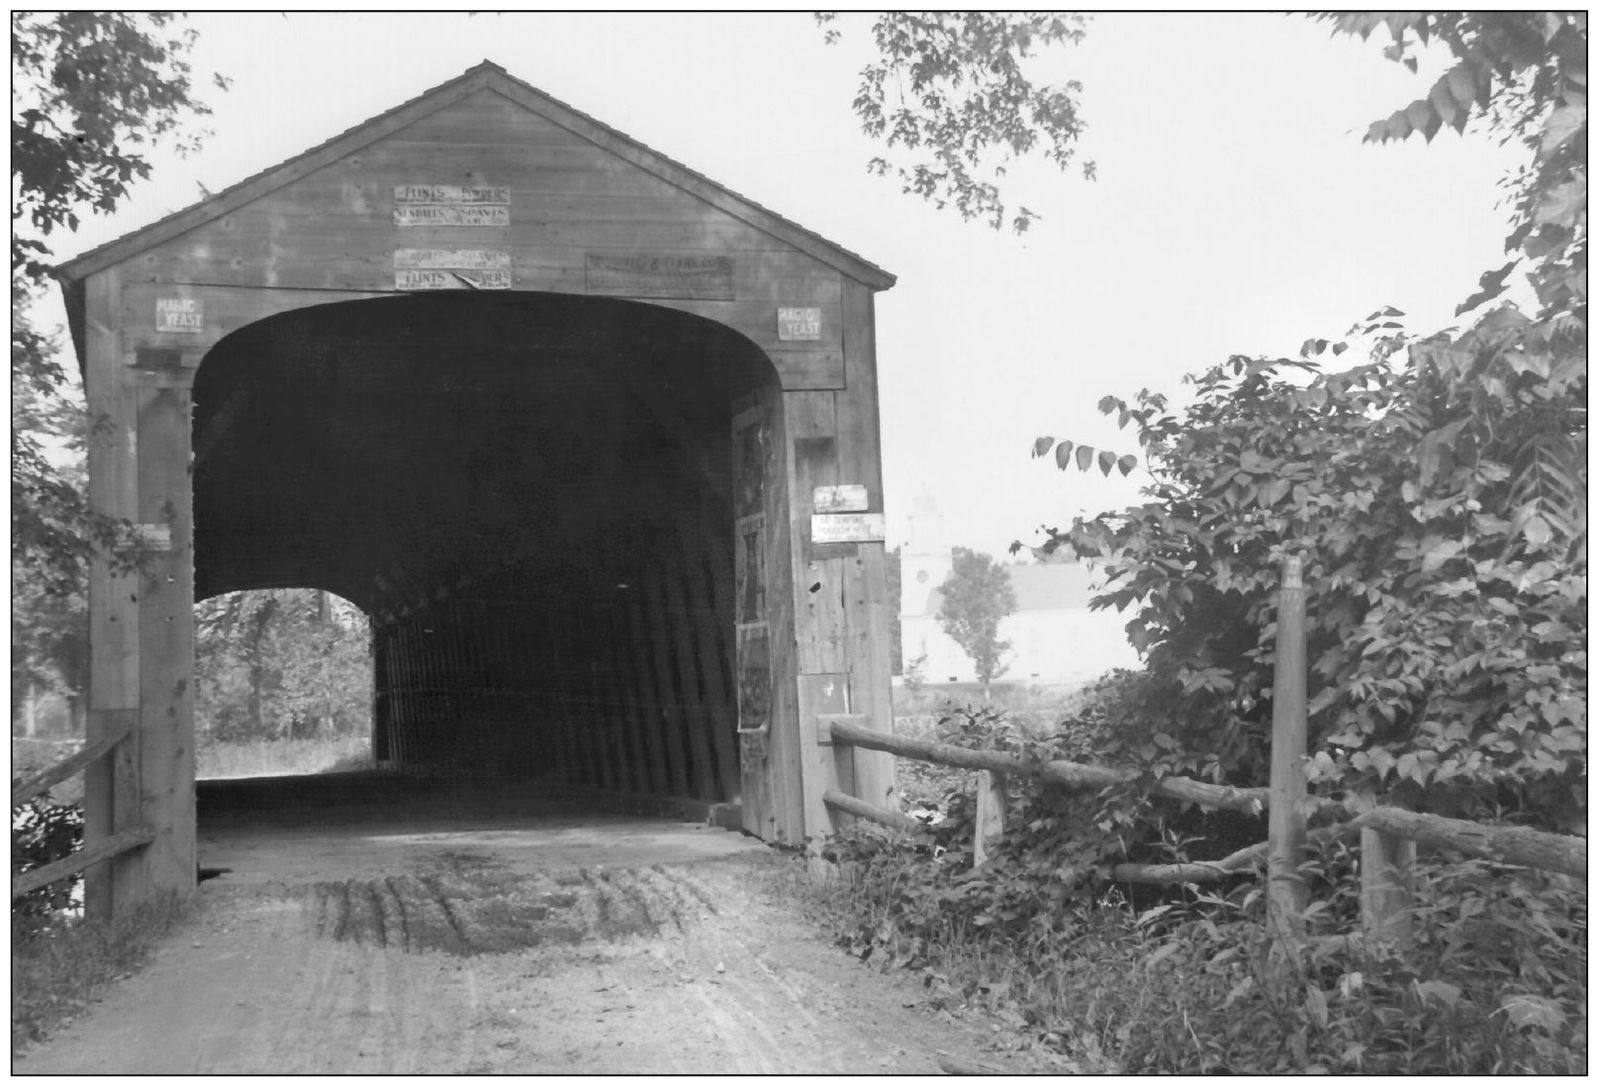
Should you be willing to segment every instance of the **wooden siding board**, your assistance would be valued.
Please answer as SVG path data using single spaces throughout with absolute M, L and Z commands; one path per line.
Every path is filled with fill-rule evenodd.
M 687 745 L 684 735 L 685 726 L 683 701 L 677 690 L 671 637 L 673 626 L 663 613 L 662 596 L 656 583 L 664 574 L 660 565 L 645 572 L 639 592 L 630 594 L 639 604 L 645 619 L 645 628 L 649 640 L 660 715 L 658 724 L 674 788 L 672 794 L 689 798 L 695 796 L 696 782 L 686 758 Z
M 829 392 L 786 392 L 785 397 L 787 426 L 792 448 L 792 491 L 790 521 L 797 546 L 793 559 L 799 670 L 803 673 L 834 673 L 847 671 L 844 605 L 839 561 L 832 559 L 818 560 L 811 557 L 811 515 L 813 511 L 813 488 L 840 483 L 834 394 Z
M 713 608 L 713 589 L 707 578 L 704 537 L 708 534 L 699 517 L 682 514 L 676 533 L 682 576 L 678 583 L 675 601 L 691 628 L 684 640 L 689 645 L 692 639 L 701 698 L 702 739 L 714 767 L 715 791 L 704 799 L 728 800 L 733 796 L 738 772 L 738 757 L 735 750 L 736 712 L 730 700 L 732 691 L 727 681 L 720 640 L 715 628 L 721 617 Z

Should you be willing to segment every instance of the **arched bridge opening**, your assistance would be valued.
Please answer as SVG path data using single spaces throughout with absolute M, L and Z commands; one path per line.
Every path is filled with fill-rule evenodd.
M 610 791 L 724 802 L 740 791 L 732 418 L 743 401 L 757 401 L 778 386 L 773 367 L 755 344 L 712 321 L 637 302 L 543 294 L 470 292 L 331 304 L 273 316 L 228 335 L 207 354 L 195 377 L 192 431 L 196 598 L 244 588 L 321 585 L 359 604 L 372 621 L 374 654 L 374 755 L 381 764 L 459 777 L 540 777 Z

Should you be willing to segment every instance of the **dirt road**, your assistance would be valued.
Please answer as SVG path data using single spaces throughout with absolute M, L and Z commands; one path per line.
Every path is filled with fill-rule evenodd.
M 13 1061 L 18 1073 L 934 1073 L 939 1051 L 1017 1071 L 1044 1069 L 987 1049 L 995 1035 L 986 1024 L 934 1010 L 913 977 L 877 973 L 838 950 L 785 899 L 789 859 L 734 833 L 689 824 L 576 815 L 556 809 L 516 814 L 414 809 L 380 818 L 329 813 L 286 826 L 254 818 L 203 828 L 202 862 L 235 870 L 203 885 L 197 919 L 159 949 L 146 969 L 112 987 L 80 1018 Z

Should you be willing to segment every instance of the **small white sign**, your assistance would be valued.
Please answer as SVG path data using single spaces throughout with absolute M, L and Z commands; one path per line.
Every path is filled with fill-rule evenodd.
M 188 334 L 204 334 L 204 309 L 202 300 L 194 298 L 157 298 L 155 312 L 155 327 L 157 332 Z
M 164 523 L 142 523 L 135 526 L 136 537 L 141 544 L 153 551 L 164 552 L 172 550 L 172 542 L 171 525 Z
M 510 254 L 506 251 L 482 250 L 401 249 L 394 251 L 394 266 L 399 269 L 510 269 L 512 265 Z
M 413 184 L 394 186 L 394 200 L 397 205 L 407 204 L 414 205 L 445 204 L 468 205 L 510 205 L 510 188 L 505 186 L 482 186 L 426 185 Z
M 885 541 L 885 514 L 860 512 L 840 514 L 814 514 L 811 519 L 812 525 L 812 542 L 816 544 L 870 542 Z
M 467 269 L 461 270 L 399 270 L 395 272 L 396 290 L 418 291 L 423 290 L 473 289 L 502 290 L 512 289 L 511 272 L 504 270 L 478 270 Z
M 824 513 L 866 511 L 868 507 L 868 495 L 867 486 L 860 484 L 843 484 L 831 486 L 822 486 L 814 488 L 814 511 Z
M 822 309 L 818 307 L 779 307 L 777 312 L 778 316 L 778 338 L 783 341 L 820 340 L 822 336 Z

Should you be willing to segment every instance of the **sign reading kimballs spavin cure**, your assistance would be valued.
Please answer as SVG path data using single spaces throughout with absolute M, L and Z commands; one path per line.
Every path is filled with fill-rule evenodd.
M 731 258 L 724 255 L 627 253 L 593 253 L 586 253 L 586 283 L 589 293 L 618 294 L 645 297 L 733 300 L 733 264 Z
M 158 298 L 156 302 L 155 319 L 156 331 L 185 334 L 204 334 L 204 312 L 202 300 L 193 298 Z

